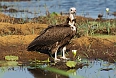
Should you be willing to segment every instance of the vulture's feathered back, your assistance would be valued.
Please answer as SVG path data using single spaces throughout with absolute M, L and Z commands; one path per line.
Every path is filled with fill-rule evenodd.
M 64 49 L 62 48 L 65 47 L 75 35 L 76 31 L 75 22 L 75 18 L 74 20 L 73 13 L 74 15 L 76 10 L 75 8 L 71 8 L 70 11 L 73 12 L 69 14 L 71 15 L 67 18 L 67 24 L 61 24 L 52 26 L 52 25 L 47 28 L 41 32 L 41 34 L 32 41 L 27 48 L 28 51 L 38 51 L 42 53 L 50 54 L 50 55 L 54 53 L 55 53 L 55 60 L 59 60 L 57 58 L 57 52 L 60 48 Z M 64 56 L 63 56 L 64 58 L 66 57 Z

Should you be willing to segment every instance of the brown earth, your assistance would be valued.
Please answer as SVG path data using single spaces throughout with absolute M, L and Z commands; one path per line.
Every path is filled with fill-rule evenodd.
M 26 48 L 28 45 L 40 32 L 42 30 L 48 26 L 47 24 L 30 23 L 20 24 L 14 24 L 7 22 L 8 23 L 1 21 L 0 24 L 0 55 L 0 60 L 4 60 L 4 57 L 7 55 L 14 55 L 19 57 L 19 60 L 23 61 L 27 61 L 36 59 L 41 60 L 45 60 L 49 57 L 48 55 L 37 52 L 30 52 L 26 51 Z M 69 51 L 67 55 L 67 57 L 71 57 L 69 58 L 73 59 L 73 55 L 71 51 L 71 50 L 76 49 L 77 51 L 77 56 L 78 56 L 90 59 L 100 59 L 107 60 L 112 62 L 116 61 L 116 37 L 115 35 L 113 36 L 102 37 L 90 36 L 83 36 L 79 38 L 76 38 L 72 39 L 71 43 L 67 46 L 67 50 Z M 1 18 L 7 20 L 4 18 L 2 18 L 2 16 L 4 17 L 8 17 L 6 16 L 1 15 L 1 17 Z M 80 19 L 80 18 L 81 17 L 77 18 Z M 81 19 L 82 20 L 86 18 Z
M 72 52 L 71 51 L 71 50 L 76 49 L 77 51 L 77 56 L 80 55 L 78 56 L 85 57 L 91 59 L 97 59 L 97 58 L 111 61 L 115 61 L 116 59 L 116 37 L 114 36 L 110 36 L 112 37 L 104 38 L 88 37 L 82 37 L 74 39 L 72 41 L 67 47 L 69 50 L 67 57 L 68 57 L 72 58 L 73 56 Z M 37 35 L 8 35 L 6 36 L 0 36 L 0 51 L 1 57 L 0 55 L 0 60 L 4 60 L 4 57 L 7 55 L 12 55 L 19 56 L 19 60 L 26 61 L 34 59 L 45 60 L 49 57 L 48 55 L 36 52 L 30 52 L 26 51 L 26 48 L 28 45 Z

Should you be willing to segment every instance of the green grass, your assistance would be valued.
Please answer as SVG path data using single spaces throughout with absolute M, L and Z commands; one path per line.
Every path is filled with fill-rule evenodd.
M 80 26 L 80 24 L 77 24 L 78 30 L 77 34 L 78 33 L 82 34 L 80 35 L 88 36 L 92 36 L 96 34 L 102 34 L 111 35 L 114 34 L 112 35 L 116 34 L 115 28 L 116 30 L 116 24 L 115 20 L 113 21 L 108 21 L 110 20 L 102 22 L 100 21 L 90 21 L 88 20 L 87 22 L 83 22 Z

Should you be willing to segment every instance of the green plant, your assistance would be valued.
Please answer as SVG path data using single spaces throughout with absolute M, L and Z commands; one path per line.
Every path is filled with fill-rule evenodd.
M 111 31 L 112 27 L 114 29 L 116 29 L 116 25 L 115 21 L 113 21 L 107 20 L 103 22 L 101 21 L 89 21 L 89 20 L 86 22 L 84 22 L 80 24 L 77 24 L 78 29 L 77 33 L 81 33 L 81 35 L 87 36 L 91 35 L 89 36 L 92 36 L 98 33 L 100 34 L 104 34 L 104 33 L 108 35 L 111 33 L 114 33 L 115 35 L 115 31 Z
M 74 56 L 72 57 L 75 57 L 77 53 L 77 50 L 72 50 L 72 52 Z
M 5 56 L 5 60 L 11 61 L 15 61 L 19 59 L 19 57 L 17 56 L 7 55 L 9 56 Z
M 55 18 L 59 15 L 57 14 L 59 13 L 53 12 L 52 13 L 51 12 L 49 16 L 46 16 L 49 21 L 50 26 L 51 25 L 55 25 L 58 24 L 58 20 Z
M 18 56 L 7 55 L 9 56 L 5 56 L 5 61 L 0 61 L 0 65 L 3 66 L 14 66 L 18 65 L 17 59 L 18 60 L 19 59 Z
M 49 60 L 49 58 L 46 60 L 41 61 L 36 59 L 31 61 L 30 60 L 30 65 L 33 66 L 37 67 L 39 65 L 45 64 L 50 65 L 48 64 L 52 61 Z
M 66 64 L 68 67 L 73 68 L 76 66 L 77 62 L 73 61 L 67 61 Z

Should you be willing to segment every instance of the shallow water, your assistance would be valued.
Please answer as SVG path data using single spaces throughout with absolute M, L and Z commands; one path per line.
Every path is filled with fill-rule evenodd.
M 28 66 L 22 66 L 24 67 L 18 66 L 8 66 L 6 67 L 0 67 L 0 78 L 66 78 L 66 77 L 53 73 L 45 71 L 38 69 L 29 69 Z
M 88 65 L 89 66 L 85 66 L 83 67 L 78 69 L 74 72 L 72 73 L 76 73 L 73 75 L 77 75 L 77 74 L 85 78 L 116 78 L 116 63 L 110 63 L 106 61 L 100 60 L 99 61 L 93 60 L 89 60 L 83 63 L 87 63 Z M 0 67 L 0 78 L 67 78 L 67 77 L 60 75 L 58 75 L 58 74 L 47 71 L 44 71 L 40 69 L 30 69 L 30 67 L 28 66 L 4 66 Z M 69 78 L 73 78 L 71 75 Z
M 77 11 L 77 15 L 88 17 L 97 18 L 97 15 L 101 13 L 105 16 L 104 17 L 110 18 L 114 18 L 114 16 L 110 15 L 112 16 L 108 15 L 107 17 L 106 12 L 105 8 L 106 10 L 106 8 L 110 8 L 110 13 L 115 12 L 116 10 L 116 4 L 115 6 L 116 0 L 60 0 L 62 1 L 58 0 L 31 0 L 29 1 L 21 1 L 7 2 L 1 1 L 0 4 L 2 6 L 6 5 L 8 7 L 6 8 L 1 8 L 0 11 L 5 14 L 15 17 L 20 18 L 31 18 L 36 17 L 41 15 L 45 15 L 46 14 L 46 10 L 47 10 L 52 13 L 53 12 L 58 12 L 56 13 L 64 12 L 68 12 L 69 8 L 72 7 L 76 7 Z M 18 12 L 12 13 L 11 13 L 6 10 L 13 9 L 11 8 L 18 10 Z
M 13 66 L 8 66 L 4 67 L 0 67 L 0 78 L 34 78 L 34 77 L 27 69 L 27 67 Z
M 92 60 L 94 61 L 90 61 L 92 62 L 88 65 L 90 66 L 85 66 L 81 69 L 78 69 L 76 73 L 82 76 L 84 76 L 84 78 L 116 78 L 116 63 L 110 63 L 106 61 L 100 60 L 102 61 L 98 61 Z

